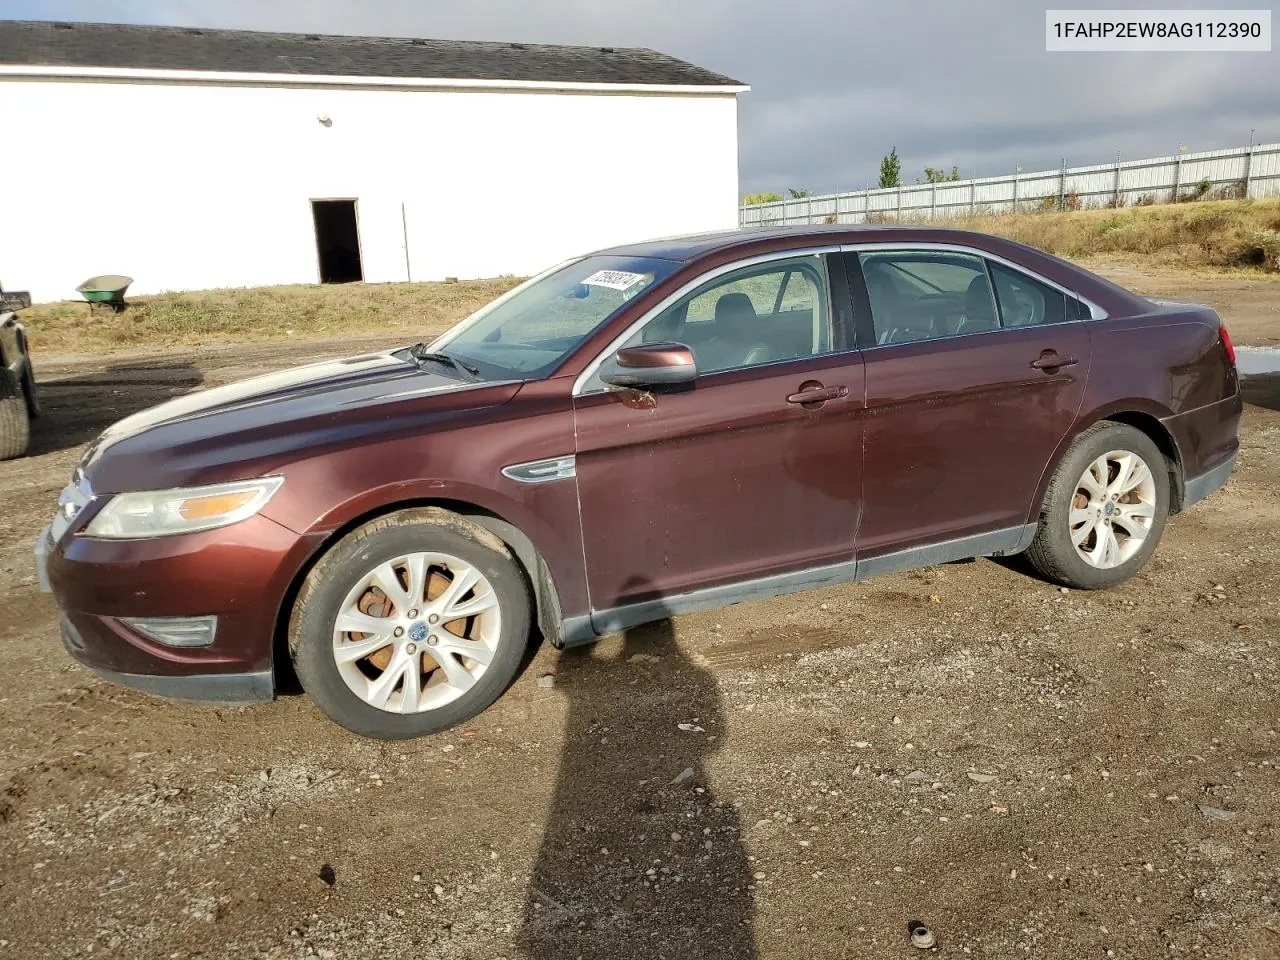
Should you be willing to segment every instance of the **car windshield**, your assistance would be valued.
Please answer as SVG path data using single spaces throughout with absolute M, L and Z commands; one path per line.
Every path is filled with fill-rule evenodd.
M 431 344 L 431 351 L 443 353 L 477 369 L 483 379 L 536 379 L 550 373 L 582 342 L 621 307 L 681 266 L 677 261 L 619 256 L 592 256 L 561 265 L 529 281 L 465 319 Z

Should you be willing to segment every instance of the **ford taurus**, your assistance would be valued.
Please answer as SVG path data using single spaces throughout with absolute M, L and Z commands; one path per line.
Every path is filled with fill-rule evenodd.
M 43 585 L 57 596 L 63 641 L 73 657 L 114 681 L 164 696 L 232 702 L 272 699 L 278 671 L 289 664 L 318 707 L 348 730 L 398 739 L 440 730 L 481 712 L 513 681 L 535 636 L 562 648 L 669 615 L 977 556 L 1025 554 L 1032 568 L 1054 584 L 1103 589 L 1131 577 L 1155 551 L 1168 518 L 1222 486 L 1234 466 L 1241 401 L 1230 337 L 1208 307 L 1147 300 L 1062 260 L 999 238 L 952 230 L 869 226 L 734 232 L 620 246 L 559 265 L 517 287 L 428 344 L 304 367 L 184 396 L 116 423 L 91 444 L 35 547 Z

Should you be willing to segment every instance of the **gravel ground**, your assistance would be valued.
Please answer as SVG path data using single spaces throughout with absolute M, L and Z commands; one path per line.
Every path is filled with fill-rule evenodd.
M 1149 568 L 1118 590 L 1064 593 L 1029 576 L 1014 563 L 969 562 L 677 619 L 565 655 L 543 648 L 510 693 L 466 729 L 409 743 L 384 744 L 348 737 L 298 696 L 247 709 L 216 709 L 168 703 L 107 685 L 70 661 L 57 642 L 54 605 L 35 585 L 29 548 L 86 442 L 112 419 L 182 391 L 349 349 L 349 344 L 318 342 L 40 363 L 46 407 L 30 458 L 0 465 L 0 724 L 0 957 L 253 958 L 779 957 L 909 957 L 908 921 L 928 923 L 944 955 L 1065 957 L 1280 957 L 1276 671 L 1280 622 L 1280 386 L 1274 376 L 1250 382 L 1239 469 L 1226 489 L 1172 522 Z

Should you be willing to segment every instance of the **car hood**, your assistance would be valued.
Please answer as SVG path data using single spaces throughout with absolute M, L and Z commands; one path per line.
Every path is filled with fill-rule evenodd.
M 183 486 L 265 474 L 312 450 L 354 445 L 405 429 L 420 432 L 457 411 L 505 403 L 518 391 L 521 381 L 467 382 L 434 366 L 423 367 L 394 353 L 378 353 L 302 366 L 188 394 L 124 418 L 106 430 L 88 449 L 81 465 L 95 493 Z

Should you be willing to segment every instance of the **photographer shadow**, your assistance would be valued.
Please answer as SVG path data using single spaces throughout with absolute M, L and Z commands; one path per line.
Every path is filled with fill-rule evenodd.
M 532 875 L 519 942 L 524 955 L 531 958 L 753 958 L 755 953 L 750 867 L 736 808 L 712 792 L 707 767 L 726 736 L 723 708 L 714 678 L 678 648 L 670 618 L 626 630 L 618 654 L 606 659 L 598 646 L 561 654 L 558 686 L 570 700 L 561 763 L 544 837 Z

